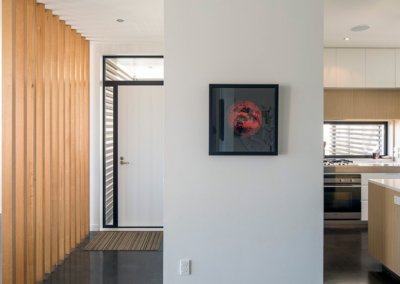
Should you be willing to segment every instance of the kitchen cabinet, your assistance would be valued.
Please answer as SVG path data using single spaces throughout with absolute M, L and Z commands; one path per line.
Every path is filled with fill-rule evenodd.
M 337 87 L 348 88 L 361 88 L 365 87 L 365 74 L 366 64 L 365 57 L 366 49 L 354 49 L 338 48 L 337 53 L 336 60 L 337 58 L 336 65 Z
M 388 48 L 324 48 L 324 87 L 330 88 L 400 88 L 400 49 Z
M 400 178 L 400 173 L 365 173 L 361 174 L 361 215 L 362 221 L 368 221 L 368 180 L 373 179 L 393 179 Z
M 336 87 L 337 85 L 336 59 L 336 55 L 337 53 L 335 48 L 325 48 L 324 51 L 324 86 L 327 87 Z
M 361 220 L 364 221 L 368 221 L 368 201 L 361 201 Z
M 368 88 L 392 88 L 396 87 L 396 49 L 366 49 L 365 54 L 365 86 Z
M 398 200 L 400 197 L 400 184 L 399 180 L 392 180 L 374 180 L 369 182 L 369 193 L 371 197 L 371 201 L 369 205 L 370 219 L 368 229 L 368 253 L 376 259 L 395 274 L 400 277 L 400 208 Z
M 347 89 L 332 88 L 324 90 L 324 120 L 358 119 L 387 120 L 399 119 L 400 115 L 400 101 L 399 90 L 386 88 L 387 89 Z

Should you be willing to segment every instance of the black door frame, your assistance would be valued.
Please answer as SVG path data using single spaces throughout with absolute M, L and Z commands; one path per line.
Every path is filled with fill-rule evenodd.
M 103 113 L 102 117 L 103 121 L 103 172 L 103 200 L 102 204 L 103 222 L 103 228 L 163 228 L 163 226 L 134 226 L 130 227 L 124 226 L 118 226 L 118 153 L 118 86 L 160 86 L 164 85 L 164 81 L 139 81 L 141 80 L 133 81 L 106 81 L 106 60 L 112 58 L 164 58 L 160 55 L 142 55 L 138 56 L 120 55 L 104 55 L 102 63 L 103 65 L 103 73 L 102 77 L 103 81 Z M 106 166 L 105 135 L 106 124 L 105 123 L 105 105 L 106 87 L 113 87 L 113 105 L 114 109 L 113 116 L 113 145 L 114 143 L 113 152 L 113 181 L 114 179 L 113 188 L 113 225 L 106 225 L 106 214 L 105 210 L 106 206 L 106 179 L 105 170 Z

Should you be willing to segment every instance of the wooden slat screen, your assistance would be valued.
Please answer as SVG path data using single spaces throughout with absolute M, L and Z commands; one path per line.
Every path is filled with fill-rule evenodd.
M 3 253 L 2 274 L 2 283 L 35 283 L 44 279 L 89 233 L 89 42 L 83 37 L 41 4 L 37 4 L 35 0 L 3 0 L 3 147 L 3 180 L 2 249 Z

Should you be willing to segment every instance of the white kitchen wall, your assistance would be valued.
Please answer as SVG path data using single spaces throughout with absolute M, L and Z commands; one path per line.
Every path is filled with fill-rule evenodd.
M 323 16 L 322 1 L 316 0 L 295 1 L 289 0 L 202 0 L 170 0 L 165 2 L 165 46 L 166 136 L 165 195 L 164 284 L 222 284 L 265 283 L 288 284 L 323 284 L 323 207 L 322 184 L 323 64 Z M 208 88 L 210 83 L 280 83 L 279 144 L 279 156 L 208 156 Z M 183 277 L 178 275 L 178 262 L 184 258 L 192 259 L 192 275 Z
M 101 137 L 102 129 L 102 55 L 164 55 L 164 46 L 162 41 L 159 42 L 139 42 L 128 44 L 91 42 L 90 49 L 90 230 L 95 231 L 99 230 L 102 224 L 101 201 L 102 203 L 102 145 Z

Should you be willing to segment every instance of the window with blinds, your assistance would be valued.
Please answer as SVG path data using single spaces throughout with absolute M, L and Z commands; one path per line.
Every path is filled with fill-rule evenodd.
M 325 145 L 324 150 L 326 156 L 337 157 L 371 157 L 372 153 L 378 152 L 381 155 L 387 155 L 387 122 L 324 122 L 324 139 Z

